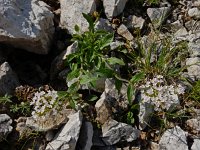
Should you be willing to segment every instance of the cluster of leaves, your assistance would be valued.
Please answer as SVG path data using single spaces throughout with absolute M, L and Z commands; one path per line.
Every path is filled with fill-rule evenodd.
M 17 114 L 18 113 L 22 114 L 23 115 L 27 116 L 31 114 L 31 110 L 30 103 L 28 102 L 21 102 L 18 104 L 19 103 L 14 103 L 11 99 L 12 97 L 11 96 L 6 94 L 5 96 L 1 97 L 0 98 L 0 104 L 5 105 L 7 105 L 7 103 L 10 107 L 10 111 Z
M 132 79 L 130 79 L 129 84 L 128 91 L 127 91 L 129 101 L 130 101 L 134 92 L 139 85 L 139 83 L 145 79 L 149 79 L 157 75 L 161 75 L 167 80 L 166 82 L 170 83 L 174 82 L 178 80 L 183 80 L 181 73 L 188 67 L 186 66 L 182 67 L 181 62 L 185 60 L 187 56 L 187 48 L 186 43 L 179 43 L 175 45 L 172 45 L 172 42 L 168 39 L 164 39 L 159 42 L 161 43 L 155 43 L 159 41 L 157 39 L 146 48 L 144 43 L 143 43 L 141 39 L 137 39 L 137 47 L 133 50 L 131 51 L 129 55 L 127 55 L 131 62 L 133 70 L 130 71 L 134 73 Z
M 200 80 L 196 81 L 190 92 L 189 97 L 190 98 L 193 100 L 198 101 L 196 102 L 200 102 Z
M 92 18 L 92 17 L 83 13 L 84 18 L 86 19 L 89 24 L 89 30 L 83 33 L 82 34 L 78 26 L 75 26 L 75 30 L 77 33 L 73 35 L 73 37 L 72 41 L 76 42 L 78 43 L 78 47 L 77 51 L 71 54 L 66 57 L 66 62 L 70 67 L 71 71 L 67 76 L 68 88 L 69 86 L 68 92 L 71 93 L 75 93 L 79 90 L 81 86 L 94 87 L 95 87 L 96 81 L 101 78 L 108 77 L 113 77 L 117 74 L 114 69 L 114 65 L 118 64 L 119 65 L 124 65 L 124 61 L 120 59 L 115 57 L 109 57 L 110 53 L 109 44 L 113 41 L 114 35 L 115 34 L 102 30 L 96 30 L 95 27 L 95 23 Z

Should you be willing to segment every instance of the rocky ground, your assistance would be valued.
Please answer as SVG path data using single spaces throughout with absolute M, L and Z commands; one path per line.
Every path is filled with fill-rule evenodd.
M 113 150 L 200 150 L 200 103 L 200 42 L 200 0 L 89 0 L 5 0 L 0 2 L 0 127 L 0 149 L 7 150 Z M 94 77 L 103 66 L 107 73 L 112 70 L 113 75 L 107 75 L 97 79 Z M 104 51 L 87 57 L 83 50 L 91 49 Z M 86 62 L 93 60 L 86 64 L 79 58 L 86 58 Z M 170 72 L 166 69 L 173 68 L 177 69 Z M 96 58 L 102 62 L 96 64 Z M 93 87 L 92 81 L 96 81 Z M 98 71 L 93 70 L 99 67 Z M 162 60 L 166 63 L 161 64 Z

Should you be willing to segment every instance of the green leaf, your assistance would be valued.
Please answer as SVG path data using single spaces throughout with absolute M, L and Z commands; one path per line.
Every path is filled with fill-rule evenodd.
M 77 108 L 76 107 L 75 101 L 71 99 L 69 102 L 69 103 L 72 108 L 73 109 Z
M 132 84 L 135 84 L 144 79 L 145 75 L 144 72 L 140 72 L 140 73 L 135 74 L 130 81 Z
M 96 95 L 90 95 L 88 101 L 96 101 L 98 98 Z
M 133 96 L 135 93 L 135 89 L 132 84 L 129 84 L 127 90 L 127 96 L 129 104 L 130 106 L 132 104 L 132 100 Z
M 122 85 L 122 81 L 121 81 L 117 79 L 116 78 L 115 83 L 116 89 L 118 90 L 118 94 L 120 92 Z
M 83 17 L 86 19 L 89 24 L 89 30 L 93 32 L 94 30 L 94 24 L 93 20 L 91 16 L 84 13 L 82 13 Z
M 125 65 L 124 61 L 118 58 L 114 57 L 111 57 L 107 59 L 107 60 L 111 66 L 112 65 L 118 64 L 121 65 Z
M 77 25 L 76 24 L 74 28 L 76 32 L 79 32 L 80 30 L 79 26 Z
M 114 34 L 109 34 L 111 33 L 108 34 L 104 36 L 99 40 L 100 50 L 101 50 L 110 45 L 110 44 L 113 40 L 114 36 Z
M 90 83 L 97 80 L 99 78 L 95 77 L 91 77 L 90 75 L 82 75 L 80 79 L 80 84 L 82 85 Z
M 78 78 L 80 74 L 80 70 L 78 69 L 76 70 L 72 70 L 72 72 L 70 72 L 67 76 L 67 80 L 68 82 L 75 78 Z

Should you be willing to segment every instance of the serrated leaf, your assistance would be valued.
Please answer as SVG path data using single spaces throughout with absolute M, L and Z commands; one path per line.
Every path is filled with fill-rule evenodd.
M 118 58 L 114 57 L 111 57 L 107 59 L 107 60 L 111 66 L 112 65 L 118 64 L 121 65 L 125 65 L 124 61 Z

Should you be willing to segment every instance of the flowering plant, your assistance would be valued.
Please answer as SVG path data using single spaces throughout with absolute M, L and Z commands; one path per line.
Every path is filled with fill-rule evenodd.
M 35 93 L 31 103 L 29 104 L 34 106 L 32 113 L 33 118 L 36 119 L 40 118 L 45 119 L 45 118 L 50 116 L 51 115 L 56 115 L 61 108 L 63 107 L 62 102 L 58 100 L 58 96 L 57 91 L 51 90 L 47 90 L 49 91 L 40 91 Z
M 158 75 L 152 79 L 146 80 L 146 83 L 140 86 L 141 96 L 142 103 L 149 103 L 154 106 L 154 110 L 156 111 L 160 111 L 165 110 L 170 111 L 172 108 L 173 110 L 174 105 L 178 105 L 180 102 L 177 95 L 185 93 L 184 92 L 184 88 L 182 85 L 178 84 L 179 85 L 175 84 L 167 85 L 162 75 Z

